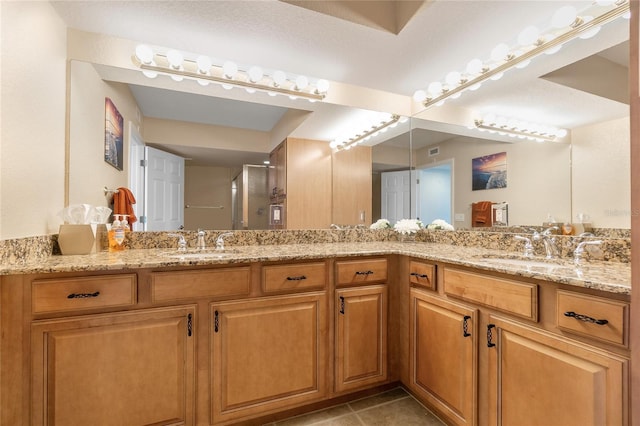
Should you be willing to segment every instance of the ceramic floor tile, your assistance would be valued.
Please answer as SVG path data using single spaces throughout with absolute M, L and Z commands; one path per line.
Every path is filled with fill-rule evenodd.
M 392 401 L 401 398 L 407 397 L 410 395 L 403 389 L 399 387 L 388 391 L 378 394 L 351 402 L 349 404 L 351 408 L 355 411 L 361 410 Z
M 347 404 L 344 404 L 313 412 L 295 417 L 283 420 L 275 423 L 276 426 L 293 426 L 310 425 L 329 420 L 352 413 L 352 411 Z M 335 423 L 339 425 L 344 423 Z M 325 424 L 331 424 L 330 422 Z
M 442 422 L 413 398 L 407 397 L 402 399 L 360 411 L 357 414 L 366 426 L 401 426 L 419 425 L 442 426 Z
M 360 418 L 359 418 L 356 413 L 340 417 L 320 423 L 314 424 L 314 426 L 367 426 L 361 422 Z

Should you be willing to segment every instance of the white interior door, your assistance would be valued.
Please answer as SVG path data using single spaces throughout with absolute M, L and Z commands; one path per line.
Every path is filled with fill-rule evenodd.
M 412 182 L 411 171 L 407 170 L 405 171 L 385 172 L 381 173 L 381 217 L 387 219 L 393 225 L 399 220 L 415 217 L 412 213 L 411 192 L 413 187 Z
M 144 142 L 137 128 L 129 121 L 129 187 L 136 199 L 136 204 L 133 205 L 134 213 L 139 220 L 133 224 L 132 230 L 137 231 L 142 231 L 146 230 L 145 225 L 146 219 L 144 215 L 145 197 L 145 188 L 144 184 L 145 172 L 144 162 L 145 156 L 145 147 Z
M 419 210 L 418 212 L 420 220 L 426 225 L 432 222 L 436 219 L 442 219 L 453 225 L 452 217 L 453 185 L 453 159 L 436 165 L 423 168 L 418 171 L 419 180 L 418 201 Z
M 166 231 L 182 229 L 184 222 L 184 158 L 147 146 L 145 152 L 147 166 L 145 179 L 146 195 L 145 205 L 146 231 Z

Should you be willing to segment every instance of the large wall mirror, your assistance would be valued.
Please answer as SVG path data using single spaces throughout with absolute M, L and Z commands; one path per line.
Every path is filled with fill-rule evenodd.
M 628 59 L 628 23 L 622 20 L 605 27 L 595 39 L 574 41 L 555 54 L 535 61 L 526 69 L 509 71 L 501 80 L 488 82 L 480 90 L 463 94 L 460 98 L 417 113 L 406 123 L 367 143 L 372 147 L 372 221 L 382 217 L 392 220 L 418 216 L 426 222 L 440 217 L 460 229 L 471 227 L 471 204 L 479 201 L 508 202 L 510 225 L 540 225 L 550 217 L 560 221 L 574 221 L 577 214 L 588 215 L 596 227 L 629 228 L 628 108 L 626 78 Z M 373 111 L 321 103 L 301 104 L 297 109 L 274 98 L 256 102 L 202 93 L 196 84 L 177 90 L 168 79 L 146 80 L 140 73 L 122 67 L 73 60 L 70 65 L 69 166 L 68 203 L 104 204 L 102 186 L 128 186 L 136 180 L 135 173 L 124 174 L 115 169 L 98 170 L 89 158 L 100 158 L 102 147 L 99 142 L 104 119 L 104 97 L 110 97 L 126 118 L 124 132 L 132 148 L 124 157 L 126 169 L 134 167 L 144 155 L 136 154 L 136 142 L 185 159 L 185 195 L 182 203 L 185 229 L 266 229 L 266 200 L 260 198 L 266 182 L 266 160 L 278 141 L 288 136 L 329 141 L 332 128 L 356 123 Z M 515 141 L 497 134 L 481 133 L 473 127 L 473 119 L 492 114 L 553 125 L 571 130 L 566 141 L 547 143 Z M 506 153 L 507 187 L 483 190 L 472 189 L 472 160 L 498 153 Z M 250 224 L 239 223 L 240 201 L 248 192 L 252 202 Z M 437 188 L 430 194 L 425 188 L 430 179 L 437 180 L 443 179 L 448 189 Z M 417 177 L 420 186 L 412 184 Z

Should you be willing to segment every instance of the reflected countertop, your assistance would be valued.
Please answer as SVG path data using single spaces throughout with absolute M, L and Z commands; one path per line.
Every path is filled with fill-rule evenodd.
M 518 253 L 474 247 L 456 246 L 445 244 L 414 242 L 358 242 L 354 243 L 327 243 L 231 246 L 225 256 L 187 256 L 180 258 L 178 250 L 162 249 L 136 249 L 119 252 L 103 252 L 89 255 L 51 256 L 47 260 L 17 265 L 0 266 L 0 275 L 88 271 L 111 271 L 129 269 L 174 267 L 194 265 L 214 265 L 256 262 L 287 261 L 336 257 L 399 254 L 431 261 L 476 268 L 480 270 L 499 272 L 524 277 L 627 295 L 631 294 L 631 264 L 616 262 L 587 262 L 579 266 L 574 265 L 570 258 L 555 263 L 540 259 L 521 261 Z

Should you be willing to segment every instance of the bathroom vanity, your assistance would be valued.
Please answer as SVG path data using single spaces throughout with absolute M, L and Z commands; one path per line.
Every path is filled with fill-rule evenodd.
M 245 246 L 220 256 L 174 258 L 167 249 L 133 250 L 84 256 L 53 256 L 51 260 L 4 270 L 0 278 L 2 334 L 0 423 L 16 425 L 73 424 L 182 424 L 189 425 L 262 424 L 401 384 L 448 423 L 470 425 L 516 424 L 525 417 L 535 424 L 629 425 L 629 265 L 605 261 L 575 270 L 569 263 L 538 266 L 485 261 L 498 251 L 427 243 L 369 242 L 352 243 Z

